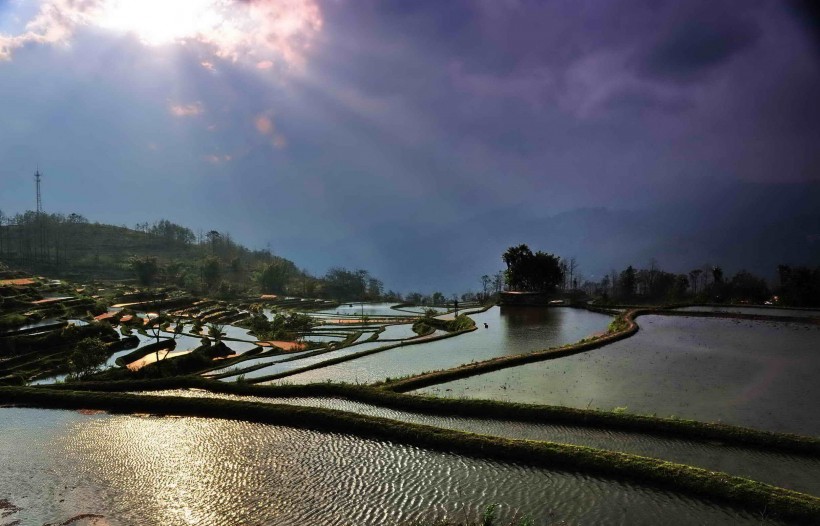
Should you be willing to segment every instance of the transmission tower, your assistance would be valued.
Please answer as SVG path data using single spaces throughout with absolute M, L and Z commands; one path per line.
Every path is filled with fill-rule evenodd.
M 42 210 L 41 187 L 41 175 L 39 171 L 39 166 L 35 174 L 36 188 L 36 210 L 38 215 L 42 214 Z

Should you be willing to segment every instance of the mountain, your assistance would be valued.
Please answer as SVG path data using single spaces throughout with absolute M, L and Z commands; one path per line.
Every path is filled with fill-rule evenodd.
M 627 266 L 646 267 L 654 258 L 663 270 L 682 273 L 706 265 L 721 265 L 728 274 L 744 269 L 770 279 L 775 277 L 777 264 L 820 266 L 820 183 L 784 184 L 761 184 L 737 182 L 719 185 L 704 181 L 690 193 L 663 206 L 632 210 L 609 208 L 581 208 L 553 215 L 541 211 L 511 207 L 473 215 L 455 223 L 421 233 L 408 223 L 382 223 L 360 236 L 368 239 L 379 249 L 370 251 L 375 254 L 374 271 L 401 290 L 417 289 L 423 292 L 441 290 L 447 293 L 479 289 L 480 276 L 502 269 L 501 255 L 508 246 L 526 243 L 534 250 L 543 250 L 565 258 L 576 257 L 584 278 L 596 281 L 612 269 L 620 271 Z

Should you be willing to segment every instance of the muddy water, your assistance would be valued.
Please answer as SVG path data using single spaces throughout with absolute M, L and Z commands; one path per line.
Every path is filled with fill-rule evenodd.
M 476 459 L 348 436 L 232 421 L 195 418 L 159 418 L 118 415 L 87 415 L 64 411 L 8 408 L 0 410 L 0 494 L 18 509 L 3 519 L 28 524 L 60 523 L 82 514 L 99 514 L 110 525 L 224 525 L 228 524 L 327 525 L 391 525 L 448 512 L 454 517 L 466 511 L 475 515 L 486 503 L 503 503 L 502 520 L 511 518 L 514 510 L 533 516 L 537 524 L 564 522 L 568 524 L 760 524 L 756 515 L 662 491 L 597 478 Z
M 611 319 L 607 316 L 580 309 L 564 308 L 510 308 L 494 307 L 485 312 L 471 315 L 479 328 L 475 331 L 443 340 L 403 347 L 288 377 L 282 381 L 301 383 L 328 381 L 368 383 L 434 370 L 450 368 L 473 361 L 480 361 L 495 357 L 531 352 L 574 342 L 590 335 L 605 331 Z
M 820 436 L 820 421 L 817 417 L 818 383 L 820 376 L 820 326 L 796 323 L 768 322 L 742 320 L 652 316 L 643 316 L 637 319 L 641 330 L 634 336 L 599 349 L 568 357 L 510 368 L 422 389 L 424 393 L 452 397 L 484 398 L 607 410 L 622 408 L 630 412 L 728 423 L 768 430 Z

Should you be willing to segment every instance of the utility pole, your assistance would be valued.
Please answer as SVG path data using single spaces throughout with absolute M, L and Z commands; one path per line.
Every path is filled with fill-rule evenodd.
M 35 261 L 39 259 L 42 260 L 47 259 L 46 239 L 45 224 L 43 214 L 41 191 L 41 174 L 39 171 L 39 167 L 38 165 L 35 173 L 36 193 L 36 219 L 35 217 L 38 238 L 39 250 L 39 254 L 35 253 Z
M 36 188 L 36 209 L 38 218 L 42 213 L 41 185 L 41 175 L 39 171 L 39 167 L 38 166 L 35 174 Z

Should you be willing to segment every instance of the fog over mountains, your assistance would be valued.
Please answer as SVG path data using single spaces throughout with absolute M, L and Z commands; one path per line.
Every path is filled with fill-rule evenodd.
M 410 224 L 386 223 L 361 234 L 362 239 L 377 239 L 381 249 L 370 269 L 390 286 L 402 290 L 441 290 L 448 293 L 478 288 L 480 276 L 502 269 L 501 253 L 510 245 L 521 243 L 565 257 L 577 257 L 584 278 L 596 281 L 612 269 L 621 270 L 627 266 L 647 267 L 653 257 L 664 270 L 684 273 L 704 265 L 720 265 L 730 274 L 742 269 L 773 279 L 778 263 L 820 265 L 820 183 L 783 184 L 723 183 L 704 181 L 701 189 L 695 184 L 690 195 L 682 195 L 678 201 L 661 206 L 631 210 L 608 208 L 581 208 L 552 215 L 546 210 L 504 208 L 467 217 L 462 221 L 425 233 Z M 355 246 L 359 239 L 351 239 L 342 244 Z

